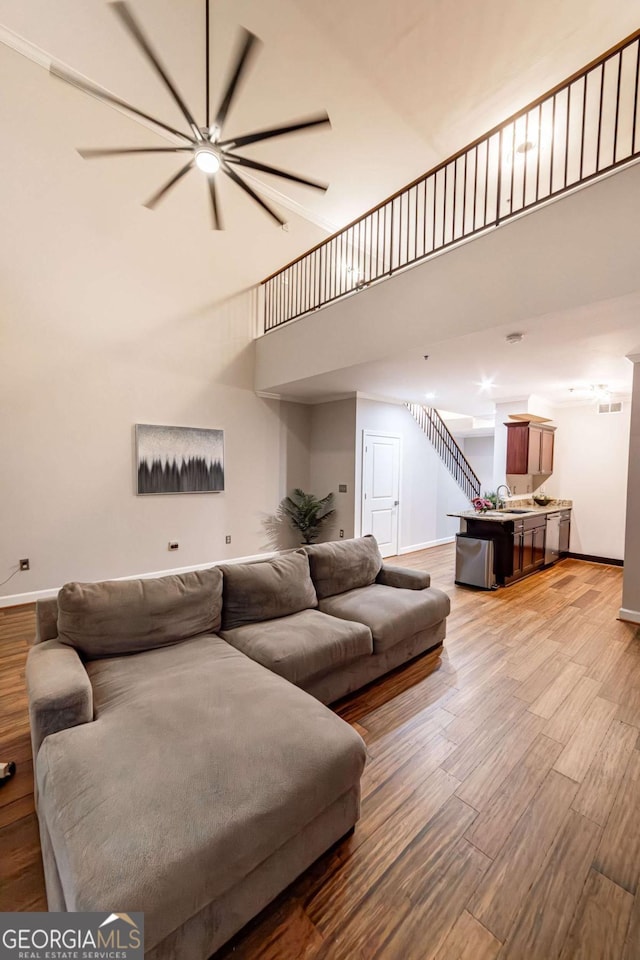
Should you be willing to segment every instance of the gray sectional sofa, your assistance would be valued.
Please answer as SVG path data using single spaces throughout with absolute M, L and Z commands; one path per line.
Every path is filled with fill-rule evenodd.
M 38 632 L 26 664 L 37 801 L 49 910 L 145 912 L 145 956 L 153 960 L 205 960 L 327 849 L 352 829 L 359 816 L 359 783 L 367 754 L 358 734 L 319 701 L 331 702 L 419 653 L 441 648 L 449 606 L 447 595 L 430 587 L 428 575 L 384 566 L 373 537 L 311 547 L 256 564 L 231 564 L 182 575 L 154 579 L 66 585 L 55 600 L 38 603 Z

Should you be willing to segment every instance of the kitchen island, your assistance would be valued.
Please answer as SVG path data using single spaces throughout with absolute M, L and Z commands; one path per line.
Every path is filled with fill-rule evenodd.
M 503 509 L 480 513 L 472 510 L 448 514 L 461 519 L 461 528 L 456 540 L 456 583 L 484 587 L 505 586 L 557 561 L 569 548 L 571 501 L 555 500 L 544 506 L 521 502 L 510 503 Z

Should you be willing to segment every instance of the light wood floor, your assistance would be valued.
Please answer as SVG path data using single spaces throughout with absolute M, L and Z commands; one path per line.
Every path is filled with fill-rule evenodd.
M 363 734 L 371 757 L 363 778 L 362 818 L 353 836 L 328 853 L 217 955 L 218 960 L 495 960 L 639 960 L 640 944 L 640 633 L 615 619 L 620 602 L 621 569 L 569 560 L 499 592 L 484 593 L 453 586 L 453 547 L 445 546 L 398 559 L 405 565 L 432 570 L 433 582 L 453 597 L 445 653 L 440 670 L 427 676 L 425 662 L 417 661 L 342 703 L 337 711 Z M 23 678 L 24 656 L 34 626 L 31 608 L 0 611 L 0 759 L 17 759 L 20 773 L 0 793 L 0 911 L 45 909 L 31 781 L 31 766 Z

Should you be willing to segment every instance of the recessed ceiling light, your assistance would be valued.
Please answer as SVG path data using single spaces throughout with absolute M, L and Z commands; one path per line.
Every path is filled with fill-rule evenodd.
M 478 383 L 478 385 L 482 391 L 488 391 L 492 389 L 494 385 L 494 379 L 484 378 Z
M 436 398 L 436 393 L 432 391 L 425 394 L 425 398 L 429 400 L 432 400 Z

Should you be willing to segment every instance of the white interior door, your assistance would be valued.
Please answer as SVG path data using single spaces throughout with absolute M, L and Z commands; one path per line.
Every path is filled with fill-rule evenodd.
M 363 438 L 363 491 L 362 514 L 362 534 L 374 534 L 383 557 L 398 555 L 398 529 L 401 437 L 397 436 L 364 431 Z

